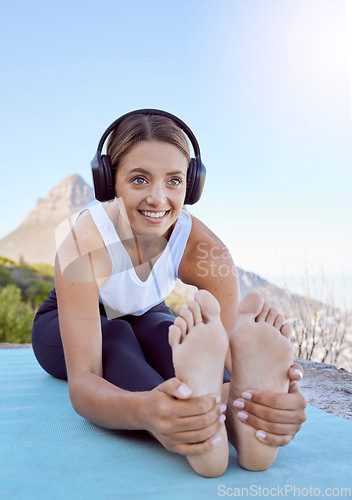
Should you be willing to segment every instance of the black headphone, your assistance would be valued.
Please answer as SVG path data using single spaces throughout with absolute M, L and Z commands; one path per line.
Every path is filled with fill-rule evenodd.
M 118 125 L 126 118 L 134 114 L 155 115 L 164 116 L 171 119 L 180 127 L 190 140 L 196 157 L 191 159 L 187 173 L 187 186 L 184 204 L 192 205 L 200 199 L 205 180 L 206 170 L 204 165 L 201 160 L 199 145 L 193 133 L 185 123 L 174 115 L 167 112 L 155 109 L 142 109 L 127 113 L 116 120 L 108 127 L 101 138 L 95 155 L 91 163 L 95 196 L 96 199 L 102 202 L 115 199 L 115 191 L 113 183 L 112 167 L 108 156 L 102 153 L 102 149 L 107 138 Z

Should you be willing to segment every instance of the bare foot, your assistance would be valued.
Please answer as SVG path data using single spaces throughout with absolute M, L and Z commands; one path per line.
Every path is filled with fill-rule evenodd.
M 216 299 L 208 291 L 200 290 L 195 295 L 195 300 L 189 303 L 188 308 L 181 309 L 180 314 L 175 320 L 174 324 L 169 329 L 169 341 L 172 349 L 175 372 L 176 377 L 185 382 L 192 390 L 192 396 L 197 397 L 209 394 L 216 394 L 221 397 L 223 380 L 224 364 L 229 345 L 227 333 L 223 327 L 220 318 L 220 307 Z M 219 443 L 210 451 L 200 455 L 186 457 L 194 470 L 199 474 L 206 477 L 216 477 L 220 475 L 226 470 L 228 462 L 228 440 L 224 423 L 215 438 Z
M 254 471 L 263 470 L 269 467 L 276 458 L 278 448 L 260 442 L 256 437 L 256 430 L 242 422 L 237 415 L 239 409 L 233 408 L 233 401 L 241 396 L 243 391 L 253 389 L 284 393 L 288 391 L 289 385 L 288 370 L 293 361 L 293 347 L 287 336 L 287 330 L 283 323 L 282 316 L 272 312 L 259 294 L 251 293 L 242 300 L 239 306 L 239 315 L 235 326 L 230 336 L 230 344 L 232 363 L 232 373 L 227 413 L 227 428 L 230 440 L 235 446 L 241 467 Z

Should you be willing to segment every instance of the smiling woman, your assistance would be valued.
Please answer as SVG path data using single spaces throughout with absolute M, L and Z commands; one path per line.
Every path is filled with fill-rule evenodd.
M 183 205 L 197 202 L 201 194 L 205 173 L 196 139 L 186 125 L 177 118 L 158 110 L 140 110 L 123 116 L 111 125 L 103 135 L 92 163 L 96 202 L 83 209 L 57 252 L 55 271 L 55 289 L 39 309 L 33 325 L 32 342 L 38 361 L 50 375 L 69 380 L 69 391 L 73 406 L 78 413 L 101 426 L 117 429 L 143 429 L 153 435 L 169 450 L 185 455 L 193 469 L 202 476 L 213 477 L 222 474 L 228 465 L 228 437 L 237 448 L 240 464 L 250 470 L 266 469 L 275 459 L 278 447 L 288 443 L 299 429 L 304 418 L 304 399 L 294 384 L 289 388 L 289 382 L 299 378 L 300 371 L 292 367 L 292 348 L 288 339 L 289 332 L 282 315 L 265 304 L 262 298 L 256 294 L 246 297 L 240 304 L 237 275 L 231 256 L 221 241 L 200 221 L 189 214 Z M 164 303 L 178 278 L 198 288 L 195 298 L 175 319 Z M 190 159 L 185 131 L 193 146 L 195 158 Z M 101 155 L 103 144 L 111 132 L 106 155 Z M 258 389 L 251 394 L 247 388 Z

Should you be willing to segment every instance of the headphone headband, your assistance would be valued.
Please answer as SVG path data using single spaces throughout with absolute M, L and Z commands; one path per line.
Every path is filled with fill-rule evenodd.
M 146 115 L 156 115 L 163 116 L 170 119 L 184 132 L 191 142 L 194 151 L 195 157 L 190 163 L 187 174 L 187 187 L 185 204 L 194 204 L 199 200 L 204 184 L 206 171 L 201 159 L 199 145 L 195 136 L 189 127 L 180 119 L 176 116 L 168 112 L 156 109 L 141 109 L 126 113 L 112 123 L 104 132 L 99 142 L 96 154 L 91 162 L 95 195 L 96 199 L 100 201 L 107 201 L 114 198 L 114 191 L 112 171 L 109 159 L 107 155 L 102 155 L 102 150 L 107 139 L 112 132 L 117 128 L 119 124 L 129 116 L 141 114 Z
M 192 145 L 194 152 L 195 156 L 200 158 L 200 150 L 198 142 L 195 136 L 189 127 L 180 119 L 176 116 L 168 112 L 156 109 L 141 109 L 126 113 L 113 122 L 106 130 L 102 136 L 99 142 L 97 150 L 97 155 L 101 154 L 104 145 L 108 137 L 119 124 L 125 119 L 130 116 L 139 114 L 148 115 L 155 115 L 164 116 L 174 121 L 185 133 L 188 137 Z

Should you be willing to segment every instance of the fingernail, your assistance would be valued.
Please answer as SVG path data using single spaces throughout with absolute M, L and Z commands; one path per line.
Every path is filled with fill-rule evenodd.
M 244 412 L 238 412 L 238 414 L 237 414 L 240 419 L 245 420 L 248 418 L 248 414 Z
M 293 370 L 294 374 L 298 375 L 301 379 L 303 378 L 303 374 L 302 374 L 301 370 L 297 369 L 295 369 Z
M 182 396 L 187 397 L 190 395 L 191 395 L 191 390 L 186 386 L 182 384 L 178 387 L 178 391 Z
M 214 446 L 218 444 L 221 440 L 221 438 L 222 437 L 218 436 L 216 437 L 211 440 L 211 444 Z
M 221 401 L 221 397 L 220 396 L 216 396 L 216 402 L 218 405 Z
M 252 398 L 252 394 L 248 392 L 243 392 L 242 395 L 243 398 L 246 399 L 250 400 Z
M 262 431 L 257 431 L 256 436 L 257 437 L 260 439 L 265 439 L 266 437 L 266 433 Z
M 226 420 L 226 416 L 225 415 L 221 415 L 219 419 L 219 420 L 221 424 Z
M 227 405 L 223 404 L 220 406 L 220 412 L 223 413 L 226 411 L 227 407 Z
M 238 400 L 234 400 L 236 401 L 233 401 L 233 406 L 239 409 L 243 409 L 245 405 L 244 402 Z

